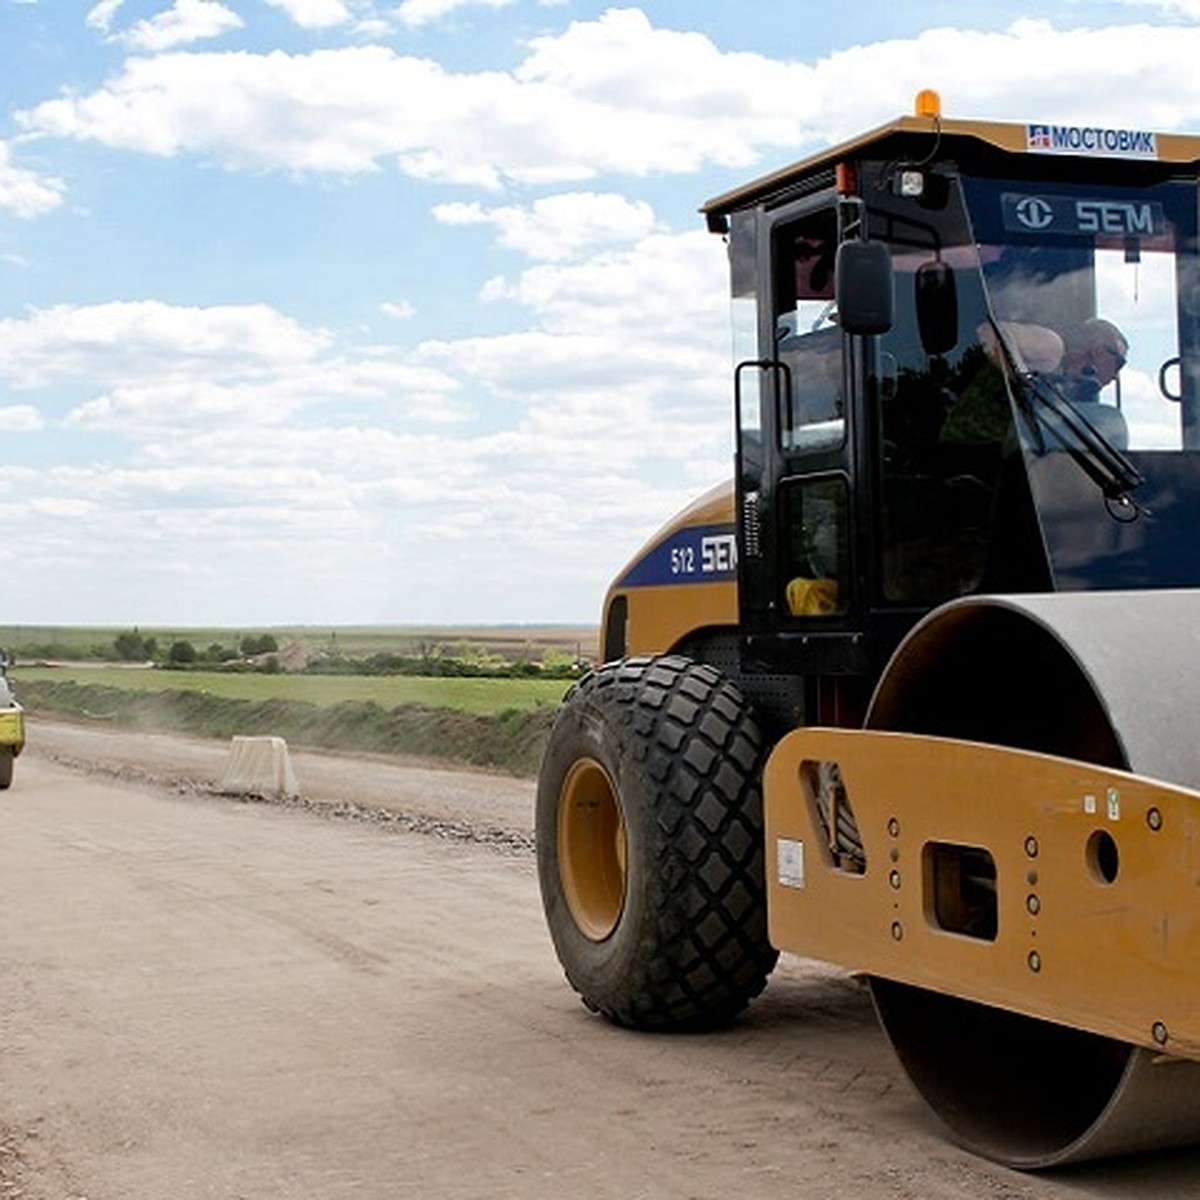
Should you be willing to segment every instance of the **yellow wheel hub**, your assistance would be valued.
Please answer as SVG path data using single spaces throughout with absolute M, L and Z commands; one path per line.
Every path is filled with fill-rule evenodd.
M 593 758 L 578 759 L 569 770 L 561 790 L 558 817 L 558 863 L 564 894 L 575 923 L 583 934 L 593 941 L 602 941 L 613 932 L 621 916 L 625 900 L 627 876 L 626 835 L 622 807 L 614 784 L 604 767 Z

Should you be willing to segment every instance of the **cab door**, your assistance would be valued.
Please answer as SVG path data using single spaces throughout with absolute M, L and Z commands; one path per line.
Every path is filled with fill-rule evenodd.
M 855 387 L 847 361 L 852 342 L 837 323 L 834 270 L 839 236 L 836 197 L 830 192 L 758 217 L 758 359 L 738 367 L 739 594 L 745 659 L 764 668 L 809 673 L 855 673 L 862 667 L 855 631 L 859 605 L 854 528 Z

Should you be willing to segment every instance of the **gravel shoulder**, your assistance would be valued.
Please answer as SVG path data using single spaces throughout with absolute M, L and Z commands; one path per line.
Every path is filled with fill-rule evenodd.
M 301 805 L 333 815 L 395 823 L 407 829 L 472 840 L 506 842 L 532 849 L 534 781 L 479 769 L 449 767 L 443 762 L 292 749 L 288 750 L 299 783 Z M 216 793 L 230 756 L 230 743 L 188 736 L 123 732 L 106 727 L 37 719 L 30 721 L 29 744 L 16 769 L 33 758 L 42 758 L 80 772 L 183 791 Z

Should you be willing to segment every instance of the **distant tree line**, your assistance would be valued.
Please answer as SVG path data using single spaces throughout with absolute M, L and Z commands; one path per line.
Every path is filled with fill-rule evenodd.
M 431 677 L 483 678 L 512 678 L 517 677 L 570 678 L 581 673 L 583 666 L 570 655 L 554 650 L 547 651 L 539 662 L 525 656 L 512 661 L 497 655 L 461 650 L 457 652 L 424 652 L 413 655 L 378 653 L 363 657 L 328 655 L 312 661 L 303 671 L 310 674 L 383 676 L 388 675 Z
M 420 642 L 411 653 L 379 652 L 360 656 L 338 653 L 336 647 L 313 658 L 299 670 L 305 674 L 485 678 L 539 677 L 569 679 L 582 674 L 589 664 L 564 650 L 546 649 L 540 656 L 531 648 L 510 658 L 467 644 L 440 644 Z M 119 633 L 110 642 L 81 648 L 78 644 L 21 645 L 22 659 L 78 660 L 82 658 L 148 664 L 168 669 L 276 673 L 282 670 L 278 640 L 269 633 L 242 635 L 234 645 L 213 641 L 204 647 L 182 637 L 167 641 L 133 628 Z
M 158 641 L 154 636 L 145 637 L 136 629 L 121 632 L 114 638 L 111 649 L 118 660 L 132 662 L 152 662 L 181 667 L 199 665 L 208 666 L 225 664 L 241 658 L 252 658 L 277 652 L 279 648 L 276 637 L 269 634 L 249 634 L 242 637 L 235 648 L 214 641 L 206 647 L 198 648 L 188 639 L 177 639 L 171 642 L 164 655 L 160 655 Z

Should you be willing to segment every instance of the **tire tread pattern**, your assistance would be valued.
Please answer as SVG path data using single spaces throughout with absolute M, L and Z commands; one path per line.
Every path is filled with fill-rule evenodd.
M 582 679 L 567 696 L 565 709 L 593 709 L 611 724 L 622 752 L 638 766 L 628 776 L 644 780 L 643 795 L 624 800 L 651 805 L 651 836 L 646 838 L 647 905 L 638 931 L 641 941 L 627 978 L 603 994 L 589 994 L 564 961 L 568 977 L 589 1005 L 621 1024 L 642 1028 L 704 1028 L 725 1023 L 763 989 L 778 956 L 767 940 L 761 788 L 761 769 L 768 747 L 749 705 L 734 684 L 712 667 L 678 656 L 632 658 L 601 667 Z

